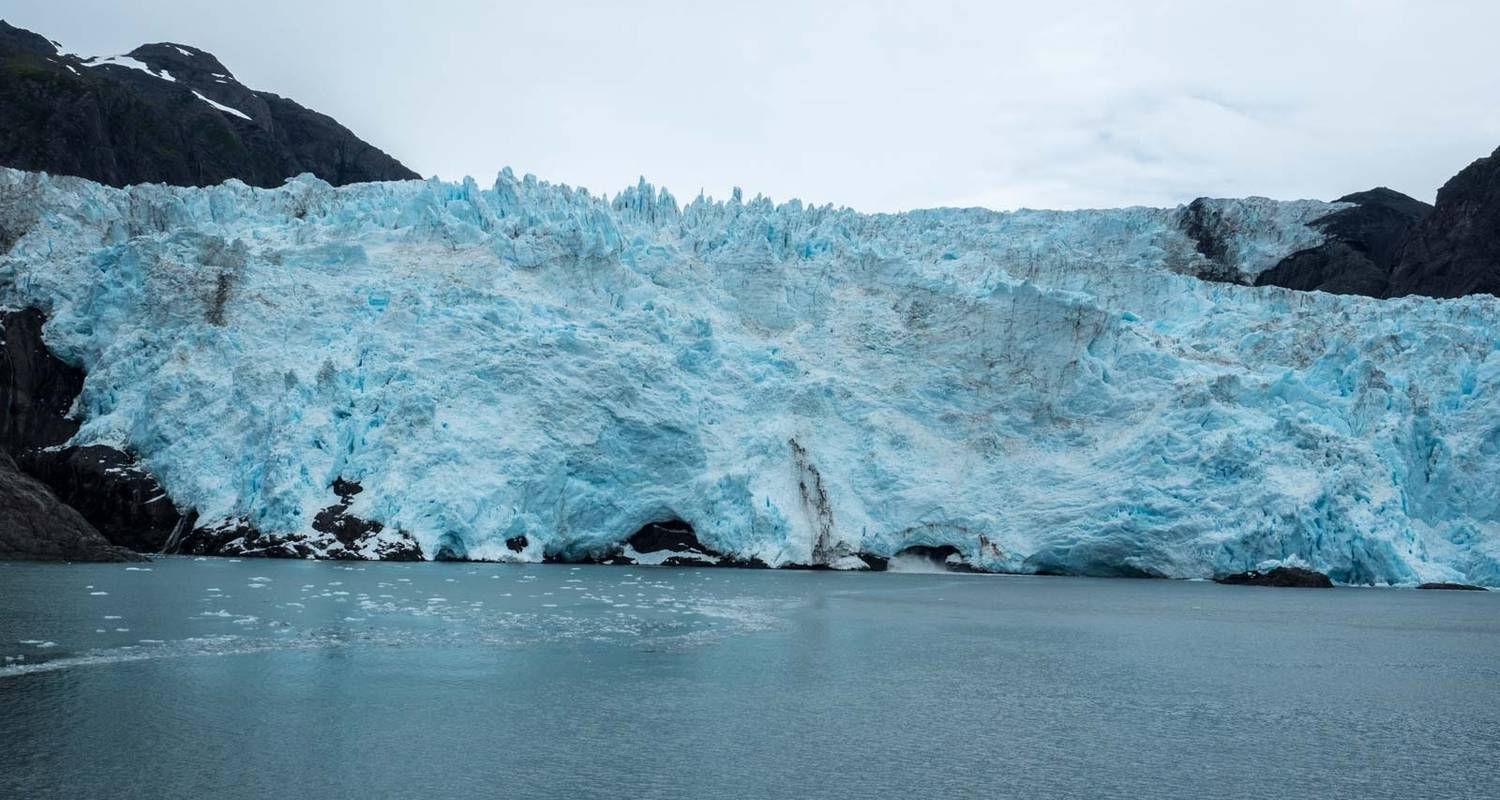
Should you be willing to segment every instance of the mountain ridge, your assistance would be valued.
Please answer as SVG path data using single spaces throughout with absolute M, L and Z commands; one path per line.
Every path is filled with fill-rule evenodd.
M 168 42 L 144 44 L 121 56 L 83 58 L 62 52 L 55 42 L 0 20 L 0 116 L 11 123 L 0 129 L 0 164 L 22 169 L 82 177 L 116 187 L 144 182 L 210 186 L 234 178 L 256 186 L 271 187 L 307 171 L 335 185 L 369 181 L 416 179 L 420 176 L 332 119 L 276 94 L 245 88 L 215 56 L 195 47 Z

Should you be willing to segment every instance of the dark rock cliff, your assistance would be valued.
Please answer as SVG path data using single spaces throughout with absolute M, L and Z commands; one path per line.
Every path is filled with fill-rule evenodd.
M 108 543 L 78 512 L 62 503 L 40 482 L 20 472 L 9 455 L 0 451 L 0 560 L 129 561 L 144 558 Z
M 56 358 L 42 341 L 43 315 L 35 309 L 24 310 L 0 312 L 0 449 L 12 454 L 62 444 L 76 434 L 79 424 L 66 416 L 83 386 L 84 372 Z
M 1432 206 L 1395 191 L 1382 187 L 1341 197 L 1336 201 L 1357 204 L 1311 222 L 1329 238 L 1321 245 L 1294 253 L 1256 277 L 1254 282 L 1256 286 L 1275 285 L 1293 289 L 1381 297 L 1387 296 L 1392 272 L 1400 258 L 1407 239 L 1413 230 L 1432 214 Z
M 35 308 L 0 313 L 0 454 L 0 478 L 10 490 L 0 500 L 0 515 L 9 514 L 17 529 L 8 533 L 3 558 L 64 558 L 70 560 L 121 560 L 110 545 L 152 552 L 158 551 L 180 516 L 152 475 L 137 466 L 131 454 L 101 445 L 81 447 L 66 445 L 80 425 L 67 415 L 83 384 L 83 373 L 50 353 L 41 335 L 45 319 Z
M 66 442 L 77 431 L 78 423 L 66 416 L 83 384 L 83 373 L 61 361 L 48 351 L 42 340 L 43 315 L 34 309 L 0 312 L 0 426 L 0 559 L 95 561 L 124 561 L 136 557 L 107 540 L 83 515 L 60 500 L 46 483 L 22 472 L 12 455 L 25 459 Z
M 215 56 L 192 47 L 169 43 L 147 44 L 117 58 L 85 60 L 62 52 L 44 37 L 0 21 L 0 158 L 0 165 L 33 171 L 75 175 L 116 186 L 148 182 L 208 186 L 234 177 L 255 186 L 277 186 L 289 177 L 308 171 L 335 185 L 367 181 L 413 179 L 420 177 L 331 118 L 276 95 L 245 88 Z
M 61 501 L 75 509 L 111 543 L 142 552 L 160 552 L 182 516 L 151 473 L 140 466 L 131 454 L 108 446 L 88 445 L 32 450 L 19 454 L 17 459 L 24 471 L 47 485 Z
M 1500 148 L 1489 156 L 1475 161 L 1440 188 L 1434 207 L 1384 188 L 1339 198 L 1359 205 L 1337 212 L 1312 223 L 1329 235 L 1324 245 L 1295 253 L 1257 277 L 1255 284 L 1387 298 L 1414 295 L 1449 298 L 1478 294 L 1500 295 Z
M 1489 156 L 1477 160 L 1450 180 L 1439 190 L 1434 210 L 1412 232 L 1405 242 L 1398 262 L 1393 269 L 1387 295 L 1393 297 L 1413 294 L 1437 297 L 1456 297 L 1479 293 L 1500 295 L 1500 148 Z

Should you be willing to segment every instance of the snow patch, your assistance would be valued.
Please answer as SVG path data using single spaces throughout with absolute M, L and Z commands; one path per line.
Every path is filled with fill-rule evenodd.
M 155 76 L 155 72 L 145 63 L 125 55 L 113 55 L 115 56 L 95 57 L 83 61 L 82 65 L 89 68 L 112 66 L 123 67 L 140 71 Z
M 230 114 L 248 121 L 253 121 L 250 116 L 239 110 L 217 102 L 205 96 L 196 90 L 191 91 L 196 97 L 219 111 Z

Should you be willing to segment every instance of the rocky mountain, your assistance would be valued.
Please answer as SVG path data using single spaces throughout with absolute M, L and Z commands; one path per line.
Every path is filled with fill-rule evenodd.
M 1478 159 L 1451 179 L 1439 190 L 1434 211 L 1420 222 L 1405 241 L 1399 261 L 1393 269 L 1387 295 L 1393 297 L 1415 294 L 1436 297 L 1459 297 L 1478 293 L 1500 295 L 1500 148 L 1487 157 Z
M 83 177 L 112 186 L 146 183 L 212 185 L 233 177 L 255 186 L 276 186 L 295 174 L 312 173 L 335 185 L 372 181 L 414 179 L 420 176 L 330 118 L 277 95 L 247 88 L 213 55 L 193 47 L 171 43 L 147 44 L 118 57 L 84 58 L 62 52 L 56 44 L 39 35 L 0 21 L 0 158 L 0 166 Z
M 0 451 L 0 560 L 139 561 L 145 558 L 127 549 L 112 545 L 75 510 L 60 502 L 43 484 L 19 471 L 10 456 Z
M 1301 290 L 1380 297 L 1389 296 L 1392 272 L 1402 257 L 1404 247 L 1413 230 L 1432 213 L 1432 206 L 1384 187 L 1340 197 L 1336 202 L 1351 204 L 1309 224 L 1328 237 L 1317 246 L 1297 251 L 1273 267 L 1255 277 L 1254 284 L 1258 286 L 1272 285 Z
M 1500 150 L 1467 166 L 1439 190 L 1435 207 L 1385 188 L 1348 195 L 1337 202 L 1353 204 L 1311 224 L 1328 235 L 1322 244 L 1293 253 L 1277 265 L 1256 276 L 1254 284 L 1387 298 L 1415 295 L 1450 298 L 1479 294 L 1500 295 Z

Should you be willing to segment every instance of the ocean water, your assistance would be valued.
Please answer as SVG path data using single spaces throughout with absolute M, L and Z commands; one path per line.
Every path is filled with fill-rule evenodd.
M 915 574 L 848 574 L 716 569 L 308 562 L 170 558 L 147 565 L 0 565 L 0 798 L 613 798 L 1063 798 L 1500 797 L 1500 593 L 1455 593 L 1384 589 L 1288 590 L 1181 582 Z

